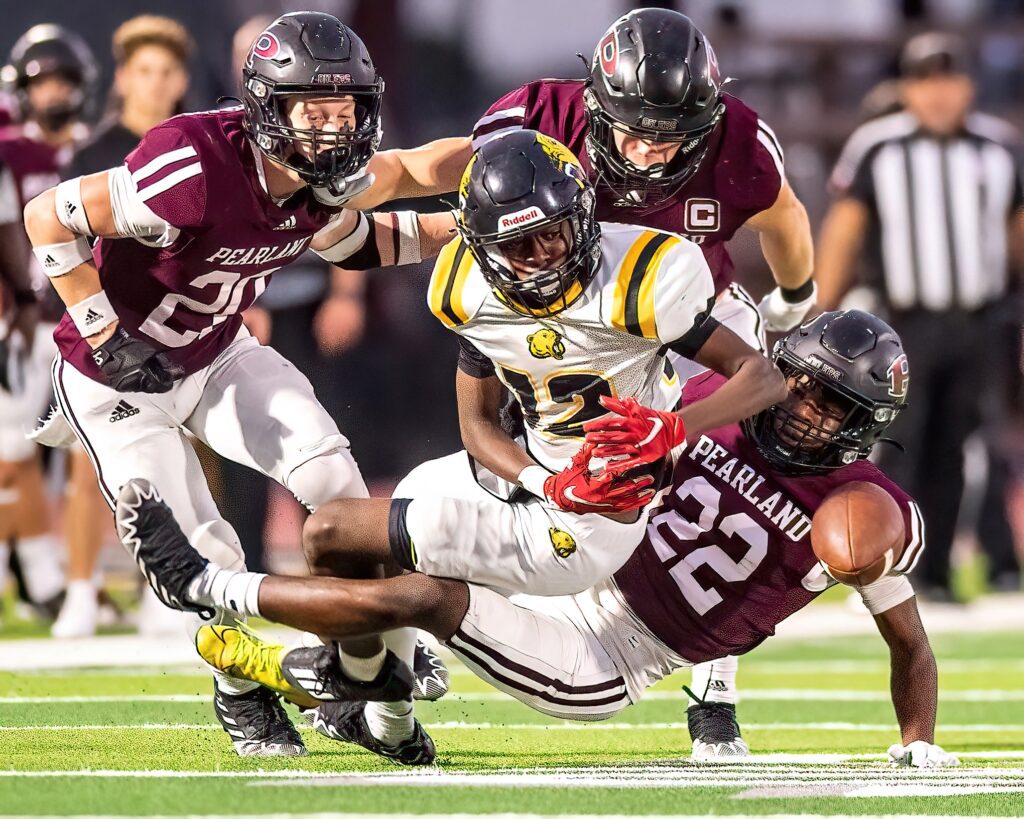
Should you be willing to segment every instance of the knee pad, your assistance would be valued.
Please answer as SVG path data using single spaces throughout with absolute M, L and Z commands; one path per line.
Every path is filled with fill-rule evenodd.
M 365 498 L 369 496 L 368 491 L 349 448 L 342 446 L 337 447 L 313 457 L 291 470 L 285 478 L 284 484 L 301 503 L 311 511 L 334 499 L 343 498 Z
M 245 570 L 244 554 L 240 540 L 234 529 L 226 520 L 217 519 L 200 525 L 191 534 L 189 539 L 193 546 L 201 555 L 220 567 L 234 571 Z

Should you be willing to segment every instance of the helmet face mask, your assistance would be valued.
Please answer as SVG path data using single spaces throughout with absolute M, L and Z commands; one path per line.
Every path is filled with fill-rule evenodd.
M 637 9 L 617 20 L 607 31 L 596 48 L 583 100 L 589 121 L 587 148 L 600 179 L 617 195 L 619 206 L 655 205 L 677 192 L 697 171 L 708 149 L 708 141 L 726 109 L 721 99 L 721 79 L 715 55 L 703 34 L 683 14 L 663 9 Z M 654 144 L 679 143 L 679 148 L 668 162 L 643 167 L 629 160 L 616 145 L 616 132 Z
M 481 269 L 482 275 L 504 304 L 517 313 L 537 317 L 552 316 L 566 309 L 580 297 L 600 264 L 600 229 L 595 217 L 596 199 L 576 158 L 563 145 L 534 131 L 521 130 L 493 139 L 473 155 L 460 186 L 460 210 L 456 228 Z
M 243 71 L 242 94 L 249 136 L 267 157 L 297 173 L 308 185 L 334 187 L 344 179 L 360 175 L 379 146 L 382 134 L 381 111 L 384 83 L 377 74 L 364 44 L 351 30 L 331 15 L 313 12 L 298 12 L 278 18 L 252 45 Z M 336 117 L 349 120 L 327 131 L 321 110 L 315 120 L 304 115 L 302 109 L 308 106 L 319 109 L 351 109 L 351 117 Z
M 585 204 L 575 212 L 533 225 L 528 229 L 518 228 L 492 236 L 463 236 L 488 282 L 501 296 L 506 305 L 517 312 L 538 317 L 553 315 L 569 307 L 583 293 L 579 282 L 593 262 L 594 251 L 599 253 L 598 236 L 589 227 L 593 219 Z M 536 243 L 548 246 L 562 244 L 566 250 L 552 263 L 527 270 L 531 265 L 525 260 Z
M 823 313 L 776 344 L 773 359 L 786 378 L 791 394 L 783 401 L 743 421 L 743 427 L 747 437 L 755 443 L 761 455 L 780 472 L 792 475 L 821 474 L 866 458 L 905 405 L 909 370 L 897 335 L 880 319 L 859 311 Z
M 585 99 L 590 126 L 586 140 L 588 150 L 603 183 L 614 192 L 621 206 L 643 206 L 656 204 L 672 196 L 689 181 L 699 168 L 707 152 L 709 139 L 725 110 L 724 105 L 719 103 L 709 123 L 693 131 L 681 132 L 658 132 L 637 127 L 615 120 L 601 107 L 592 91 L 587 89 Z M 616 142 L 616 132 L 652 143 L 678 143 L 679 147 L 674 156 L 666 163 L 640 167 L 623 155 Z

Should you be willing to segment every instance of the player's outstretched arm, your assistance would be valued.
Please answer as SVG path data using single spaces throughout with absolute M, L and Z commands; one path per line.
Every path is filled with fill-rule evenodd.
M 455 219 L 451 212 L 420 214 L 414 211 L 402 211 L 368 214 L 353 210 L 345 210 L 314 236 L 310 248 L 324 259 L 339 267 L 349 270 L 364 270 L 416 263 L 436 255 L 455 233 Z
M 452 137 L 433 141 L 417 148 L 389 150 L 376 153 L 370 161 L 367 169 L 375 178 L 369 189 L 353 199 L 347 206 L 360 210 L 371 209 L 391 200 L 444 194 L 456 190 L 472 153 L 470 137 Z
M 726 383 L 708 397 L 687 406 L 679 412 L 685 423 L 687 436 L 691 438 L 709 430 L 740 421 L 784 399 L 788 393 L 785 380 L 777 367 L 758 351 L 750 347 L 728 328 L 718 324 L 694 356 L 695 361 L 727 377 Z
M 746 224 L 758 233 L 763 254 L 773 274 L 777 287 L 764 298 L 759 306 L 768 330 L 774 332 L 786 332 L 796 326 L 814 305 L 816 294 L 812 273 L 813 265 L 813 239 L 806 210 L 787 182 L 783 181 L 778 197 L 772 207 L 751 217 Z
M 937 708 L 937 668 L 935 658 L 919 615 L 915 596 L 874 617 L 878 628 L 889 647 L 891 662 L 890 686 L 892 698 L 904 746 L 918 740 L 933 743 Z

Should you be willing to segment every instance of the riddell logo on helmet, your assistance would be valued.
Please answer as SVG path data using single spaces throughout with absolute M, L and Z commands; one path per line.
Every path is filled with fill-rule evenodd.
M 352 84 L 352 76 L 348 73 L 319 73 L 314 75 L 313 80 L 313 84 Z
M 811 354 L 806 359 L 807 363 L 818 369 L 821 373 L 834 380 L 839 381 L 843 380 L 843 374 L 840 370 L 825 362 L 815 355 Z
M 545 218 L 545 214 L 541 211 L 539 207 L 534 206 L 500 217 L 498 224 L 498 232 L 500 233 L 519 228 Z

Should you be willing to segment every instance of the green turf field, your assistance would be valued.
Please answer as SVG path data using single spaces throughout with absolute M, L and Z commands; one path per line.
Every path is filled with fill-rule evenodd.
M 1024 633 L 941 635 L 933 639 L 940 664 L 942 698 L 938 743 L 964 753 L 961 769 L 928 772 L 892 770 L 880 760 L 882 752 L 898 737 L 887 692 L 887 654 L 879 637 L 768 643 L 740 664 L 741 716 L 746 738 L 761 758 L 749 764 L 713 767 L 689 765 L 681 675 L 664 682 L 644 701 L 610 722 L 587 725 L 561 723 L 539 715 L 483 685 L 462 668 L 453 667 L 453 695 L 418 712 L 439 745 L 438 768 L 410 773 L 357 749 L 304 732 L 311 755 L 298 760 L 239 760 L 212 718 L 207 677 L 174 669 L 72 671 L 0 675 L 0 814 L 293 814 L 332 813 L 423 814 L 457 813 L 554 814 L 864 814 L 1023 815 L 1024 802 Z

